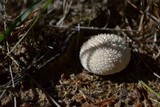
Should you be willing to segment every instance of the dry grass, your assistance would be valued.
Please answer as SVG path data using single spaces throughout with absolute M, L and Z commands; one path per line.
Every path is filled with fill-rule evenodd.
M 34 11 L 30 14 L 28 19 L 24 20 L 21 24 L 15 27 L 10 35 L 4 40 L 0 44 L 0 106 L 5 107 L 11 106 L 18 107 L 43 107 L 62 106 L 70 107 L 74 106 L 91 107 L 101 107 L 110 106 L 121 107 L 134 105 L 136 107 L 160 107 L 160 85 L 159 81 L 160 77 L 160 70 L 159 66 L 160 62 L 160 0 L 149 1 L 139 0 L 140 1 L 132 0 L 104 0 L 100 1 L 96 0 L 89 1 L 79 0 L 76 1 L 72 0 L 55 0 L 48 6 L 46 6 L 47 10 L 43 11 L 42 7 L 36 7 Z M 78 56 L 79 52 L 79 49 L 83 42 L 92 36 L 100 33 L 115 33 L 125 38 L 130 45 L 132 52 L 132 58 L 127 68 L 121 72 L 117 74 L 106 76 L 99 76 L 87 73 L 80 64 Z M 2 0 L 5 2 L 0 2 L 0 7 L 2 11 L 0 17 L 0 32 L 2 33 L 21 12 L 24 9 L 29 7 L 33 2 L 26 0 L 20 1 L 8 0 Z M 33 21 L 39 14 L 41 13 L 39 19 L 34 22 Z

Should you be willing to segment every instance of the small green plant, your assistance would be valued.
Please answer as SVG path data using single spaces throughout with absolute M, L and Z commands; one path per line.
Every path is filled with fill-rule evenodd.
M 52 1 L 52 0 L 43 1 L 39 0 L 38 0 L 31 5 L 31 6 L 24 11 L 18 16 L 17 17 L 6 29 L 6 30 L 3 31 L 0 35 L 0 42 L 4 40 L 7 36 L 9 36 L 14 29 L 18 26 L 21 26 L 19 25 L 23 24 L 24 21 L 28 19 L 26 18 L 29 18 L 30 14 L 34 12 L 37 8 L 42 9 L 42 11 L 46 10 L 48 6 Z M 33 24 L 32 25 L 36 24 L 34 23 L 37 22 L 37 19 L 39 19 L 39 16 L 40 18 L 42 12 L 41 11 L 33 21 Z

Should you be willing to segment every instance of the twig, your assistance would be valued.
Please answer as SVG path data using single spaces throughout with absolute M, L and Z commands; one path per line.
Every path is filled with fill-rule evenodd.
M 155 102 L 159 104 L 160 106 L 160 102 L 154 99 L 150 98 L 150 100 Z
M 15 93 L 15 83 L 14 82 L 12 69 L 11 65 L 11 61 L 9 58 L 9 70 L 12 84 L 13 90 L 14 88 L 13 92 Z M 4 30 L 5 28 L 5 31 L 7 27 L 6 22 L 5 18 L 6 20 L 6 14 L 4 10 Z M 17 107 L 17 100 L 16 96 L 13 96 L 14 106 L 15 107 Z M 10 50 L 9 45 L 7 39 L 6 40 L 6 44 L 7 52 L 11 51 Z M 4 0 L 4 1 L 6 5 L 7 1 L 7 0 Z M 4 9 L 5 11 L 6 9 L 5 5 L 4 4 Z M 4 90 L 3 92 L 5 92 Z
M 150 13 L 148 12 L 145 13 L 153 19 L 151 20 L 153 20 L 158 24 L 156 25 L 160 26 L 160 20 Z
M 139 30 L 139 33 L 142 29 L 144 17 L 144 14 L 142 14 L 139 24 L 138 32 Z
M 49 100 L 55 105 L 57 106 L 55 107 L 62 107 L 50 96 L 40 84 L 28 73 L 26 73 L 26 74 L 37 86 L 38 87 L 42 90 L 43 93 L 45 93 Z
M 34 25 L 36 21 L 34 21 L 31 26 L 24 34 L 20 39 L 14 46 L 7 54 L 5 57 L 5 58 L 11 54 L 15 49 L 22 41 L 26 36 L 30 30 L 31 30 Z
M 14 94 L 15 92 L 15 83 L 14 82 L 12 69 L 11 65 L 9 65 L 9 69 L 11 78 L 13 90 Z M 16 96 L 13 97 L 14 101 L 14 107 L 17 107 L 17 100 Z
M 73 32 L 68 36 L 64 42 L 62 49 L 63 50 L 61 50 L 54 56 L 50 59 L 46 61 L 43 65 L 39 67 L 35 66 L 36 61 L 35 63 L 35 61 L 30 64 L 27 68 L 21 68 L 23 69 L 21 73 L 16 75 L 17 76 L 13 77 L 13 79 L 16 83 L 16 80 L 18 84 L 22 78 L 23 80 L 24 75 L 28 75 L 30 78 L 34 79 L 33 76 L 32 78 L 28 72 L 29 71 L 33 70 L 31 71 L 36 72 L 36 70 L 39 70 L 51 62 L 54 61 L 59 57 L 64 54 L 67 48 L 69 42 L 73 36 L 76 32 L 75 30 L 74 32 Z M 60 107 L 60 105 L 58 105 L 58 103 L 50 96 L 49 95 L 46 91 L 45 93 L 45 90 L 39 86 L 48 97 L 57 107 Z M 10 81 L 4 85 L 0 87 L 1 88 L 11 85 L 12 81 Z M 34 80 L 33 80 L 37 86 L 39 85 L 41 84 L 39 84 Z
M 1 100 L 4 94 L 5 94 L 6 90 L 3 90 L 3 91 L 0 96 L 0 98 Z
M 63 14 L 62 18 L 58 21 L 56 25 L 60 26 L 61 25 L 62 25 L 64 20 L 66 17 L 66 16 L 68 13 L 70 9 L 72 2 L 72 0 L 71 0 L 68 4 L 66 0 L 64 0 L 63 3 Z
M 106 31 L 115 31 L 120 32 L 118 31 L 125 32 L 140 32 L 137 30 L 132 30 L 120 29 L 120 30 L 109 28 L 105 28 L 93 27 L 89 27 L 79 26 L 81 27 L 77 26 L 73 27 L 64 26 L 60 26 L 54 25 L 56 26 L 52 26 L 50 27 L 57 28 L 63 28 L 72 30 L 76 31 L 83 30 L 93 30 Z
M 21 73 L 21 75 L 18 75 L 18 74 L 15 76 L 13 78 L 15 85 L 15 86 L 19 83 L 22 78 L 23 80 L 24 73 Z M 11 79 L 10 81 L 2 85 L 0 85 L 0 89 L 3 90 L 1 89 L 6 89 L 12 87 L 11 85 L 12 83 Z
M 75 30 L 74 32 L 73 32 L 68 36 L 64 42 L 63 46 L 60 51 L 60 52 L 56 54 L 56 55 L 52 57 L 48 60 L 38 67 L 37 67 L 39 70 L 43 68 L 45 66 L 49 64 L 49 63 L 54 61 L 58 58 L 65 53 L 68 47 L 68 44 L 69 42 L 76 32 Z
M 157 73 L 153 72 L 153 73 L 156 77 L 160 79 L 160 77 Z
M 139 82 L 140 86 L 145 87 L 143 88 L 147 89 L 159 98 L 160 98 L 160 94 L 157 93 L 146 84 L 141 80 Z
M 35 17 L 34 18 L 32 22 L 33 22 L 29 28 L 23 35 L 20 39 L 14 46 L 7 54 L 5 57 L 5 58 L 9 56 L 15 49 L 22 41 L 26 36 L 30 30 L 31 30 L 38 20 L 41 15 L 41 12 L 39 12 L 39 14 Z M 37 9 L 37 12 L 41 10 L 41 6 L 38 11 Z M 43 6 L 43 5 L 42 4 L 42 6 Z
M 137 8 L 137 6 L 133 4 L 130 0 L 127 0 L 128 5 L 129 4 L 138 11 L 142 14 L 143 14 L 143 11 Z

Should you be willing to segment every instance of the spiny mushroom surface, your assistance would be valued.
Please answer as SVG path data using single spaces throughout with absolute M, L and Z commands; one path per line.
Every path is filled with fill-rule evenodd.
M 87 41 L 83 44 L 80 51 L 80 55 L 79 55 L 81 63 L 84 68 L 85 69 L 90 72 L 99 75 L 108 75 L 120 72 L 121 71 L 127 66 L 130 60 L 131 55 L 130 53 L 130 49 L 128 45 L 125 40 L 121 37 L 117 35 L 113 34 L 100 34 L 95 36 L 94 36 Z

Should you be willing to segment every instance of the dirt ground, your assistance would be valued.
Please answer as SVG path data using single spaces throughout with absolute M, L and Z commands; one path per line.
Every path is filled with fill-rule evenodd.
M 160 1 L 156 0 L 152 1 L 148 0 L 93 0 L 89 1 L 81 0 L 54 0 L 49 5 L 46 10 L 42 12 L 41 16 L 33 27 L 31 27 L 33 23 L 32 21 L 42 9 L 37 6 L 36 11 L 32 12 L 25 21 L 14 29 L 10 35 L 4 41 L 0 42 L 0 107 L 160 107 L 160 28 Z M 113 75 L 101 76 L 90 73 L 83 68 L 79 60 L 79 51 L 82 44 L 92 36 L 102 33 L 113 33 L 125 38 L 126 42 L 128 42 L 131 49 L 131 59 L 129 64 L 122 72 Z M 9 26 L 16 18 L 24 10 L 32 5 L 33 0 L 2 0 L 3 2 L 0 1 L 0 34 L 4 31 L 6 26 Z M 42 0 L 41 3 L 46 2 Z

